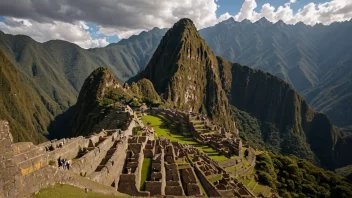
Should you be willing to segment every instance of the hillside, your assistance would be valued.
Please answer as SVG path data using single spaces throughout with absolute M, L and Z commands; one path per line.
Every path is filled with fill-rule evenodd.
M 223 75 L 222 78 L 228 85 L 227 93 L 230 103 L 240 110 L 249 113 L 249 115 L 254 117 L 262 122 L 266 123 L 266 127 L 261 128 L 261 137 L 264 141 L 270 143 L 273 149 L 283 154 L 293 154 L 302 158 L 315 162 L 320 162 L 322 166 L 335 167 L 337 163 L 335 147 L 343 135 L 324 114 L 315 112 L 295 90 L 287 83 L 277 77 L 259 70 L 254 70 L 248 67 L 236 63 L 231 65 L 223 63 L 222 65 L 225 74 L 231 72 L 231 75 Z
M 43 136 L 48 134 L 46 127 L 54 117 L 52 113 L 56 109 L 52 109 L 52 102 L 45 93 L 43 93 L 36 89 L 37 85 L 16 69 L 16 67 L 7 57 L 1 49 L 0 52 L 0 110 L 0 120 L 7 120 L 11 126 L 13 132 L 12 134 L 15 142 L 26 141 L 31 141 L 35 143 L 39 143 L 47 139 Z M 48 111 L 51 109 L 52 112 Z
M 253 24 L 247 20 L 238 23 L 231 18 L 214 26 L 200 30 L 200 34 L 207 42 L 215 54 L 223 57 L 230 61 L 236 62 L 274 74 L 292 85 L 306 100 L 315 110 L 327 114 L 337 126 L 348 129 L 352 123 L 352 117 L 347 115 L 351 112 L 352 90 L 352 85 L 350 80 L 352 77 L 351 67 L 352 63 L 352 40 L 348 35 L 352 35 L 352 21 L 340 23 L 334 23 L 328 26 L 318 24 L 314 26 L 309 26 L 302 23 L 298 23 L 294 25 L 288 25 L 280 21 L 274 24 L 263 18 Z
M 305 160 L 299 159 L 293 156 L 288 157 L 270 153 L 264 153 L 257 156 L 257 162 L 256 167 L 258 180 L 263 183 L 268 185 L 277 190 L 282 197 L 343 197 L 347 198 L 352 196 L 352 184 L 347 181 L 343 178 L 330 171 L 326 171 L 313 165 Z

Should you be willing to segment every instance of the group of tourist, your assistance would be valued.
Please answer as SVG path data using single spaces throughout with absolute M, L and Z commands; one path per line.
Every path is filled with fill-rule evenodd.
M 69 170 L 70 168 L 71 160 L 61 159 L 61 157 L 59 157 L 58 160 L 58 168 L 62 168 L 61 167 L 65 170 L 65 169 Z

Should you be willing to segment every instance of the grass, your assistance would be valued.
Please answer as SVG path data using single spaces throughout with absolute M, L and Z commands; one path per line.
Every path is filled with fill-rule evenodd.
M 266 186 L 262 185 L 258 183 L 257 185 L 253 190 L 253 191 L 255 194 L 264 193 L 266 189 Z
M 207 177 L 207 180 L 211 183 L 213 184 L 217 181 L 221 179 L 222 175 L 220 174 L 215 174 L 217 175 L 212 175 Z
M 208 155 L 210 158 L 216 161 L 220 162 L 228 160 L 227 156 L 222 155 L 218 155 L 220 154 L 215 150 L 208 146 L 205 146 L 201 145 L 197 142 L 191 137 L 185 137 L 178 132 L 178 129 L 179 125 L 175 122 L 173 122 L 167 119 L 163 116 L 159 114 L 160 115 L 146 115 L 142 117 L 142 120 L 144 124 L 150 123 L 150 127 L 152 127 L 155 129 L 157 137 L 163 137 L 168 139 L 172 141 L 178 142 L 182 144 L 186 144 L 191 145 L 197 148 Z
M 151 174 L 152 158 L 144 158 L 142 166 L 141 180 L 140 185 L 140 190 L 143 191 L 145 190 L 145 182 L 149 179 Z
M 37 198 L 63 198 L 61 197 L 70 198 L 109 198 L 126 197 L 130 197 L 128 196 L 123 196 L 105 195 L 100 193 L 92 192 L 85 193 L 85 190 L 74 186 L 64 184 L 57 184 L 54 186 L 50 187 L 41 189 L 37 194 L 32 197 Z

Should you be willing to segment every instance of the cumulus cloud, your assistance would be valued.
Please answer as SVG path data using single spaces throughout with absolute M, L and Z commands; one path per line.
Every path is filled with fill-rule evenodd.
M 0 29 L 6 32 L 13 34 L 18 34 L 29 35 L 34 39 L 40 42 L 45 42 L 49 40 L 57 39 L 69 41 L 74 43 L 84 48 L 103 47 L 108 44 L 106 38 L 98 39 L 92 39 L 89 33 L 86 31 L 89 27 L 82 21 L 71 23 L 64 22 L 54 21 L 50 23 L 40 23 L 32 20 L 26 19 L 20 19 L 12 17 L 6 17 L 4 22 L 0 22 Z
M 259 12 L 254 11 L 257 7 L 256 0 L 245 0 L 239 13 L 234 16 L 235 20 L 240 21 L 247 19 L 254 22 L 263 17 L 267 18 L 269 21 L 274 22 L 281 20 L 288 24 L 294 24 L 298 22 L 302 22 L 308 25 L 314 25 L 318 23 L 321 23 L 325 25 L 328 25 L 334 22 L 340 22 L 352 19 L 352 0 L 333 0 L 329 2 L 321 3 L 320 4 L 310 3 L 306 5 L 295 13 L 290 6 L 297 1 L 295 0 L 291 0 L 283 5 L 276 8 L 269 3 L 264 4 Z
M 99 25 L 101 33 L 115 34 L 121 38 L 125 38 L 143 30 L 148 30 L 154 27 L 171 27 L 178 19 L 186 17 L 192 19 L 198 28 L 203 28 L 214 24 L 218 22 L 216 15 L 216 11 L 218 7 L 217 3 L 213 0 L 179 0 L 175 1 L 155 0 L 152 1 L 148 0 L 102 0 L 98 1 L 92 0 L 59 0 L 53 1 L 31 0 L 13 0 L 9 1 L 0 1 L 0 15 L 13 17 L 30 19 L 37 22 L 44 23 L 49 23 L 52 21 L 60 21 L 68 23 L 74 23 L 77 21 L 87 21 Z
M 155 27 L 163 28 L 170 27 L 181 18 L 191 18 L 199 29 L 213 25 L 232 16 L 235 20 L 240 21 L 247 19 L 254 22 L 265 16 L 269 21 L 274 22 L 281 20 L 289 24 L 294 24 L 300 21 L 306 24 L 313 25 L 317 23 L 329 24 L 335 21 L 344 21 L 352 18 L 352 0 L 332 0 L 328 2 L 319 4 L 311 3 L 304 6 L 295 13 L 290 6 L 296 2 L 296 0 L 286 0 L 286 4 L 276 7 L 267 2 L 261 6 L 260 11 L 255 11 L 258 6 L 256 0 L 244 0 L 239 13 L 233 16 L 228 13 L 223 14 L 219 17 L 216 16 L 216 12 L 219 7 L 217 0 L 179 0 L 175 1 L 155 0 L 98 0 L 57 0 L 53 1 L 49 0 L 0 0 L 0 16 L 5 16 L 6 22 L 0 22 L 0 29 L 8 33 L 15 34 L 25 34 L 30 36 L 39 41 L 46 41 L 50 39 L 61 39 L 76 43 L 85 48 L 92 47 L 100 47 L 108 44 L 106 38 L 92 39 L 89 33 L 90 30 L 86 23 L 87 22 L 98 25 L 99 30 L 95 33 L 107 36 L 112 36 L 116 35 L 120 38 L 127 38 L 133 34 L 137 34 L 144 30 L 149 30 Z

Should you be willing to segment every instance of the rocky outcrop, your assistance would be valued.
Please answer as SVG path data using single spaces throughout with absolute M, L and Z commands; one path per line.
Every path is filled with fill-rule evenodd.
M 106 68 L 100 67 L 92 72 L 89 77 L 85 80 L 84 84 L 81 90 L 75 107 L 75 111 L 70 124 L 71 136 L 76 136 L 84 134 L 88 134 L 92 129 L 94 125 L 98 123 L 99 119 L 99 115 L 101 109 L 99 106 L 100 101 L 103 99 L 109 88 L 114 89 L 122 89 L 120 85 L 113 76 Z M 88 116 L 94 114 L 98 114 L 98 116 L 94 119 L 90 116 Z
M 147 79 L 142 79 L 137 82 L 133 82 L 130 87 L 131 92 L 137 97 L 141 100 L 142 100 L 149 103 L 160 103 L 161 101 L 160 97 L 156 91 L 155 90 L 153 85 L 151 81 Z

